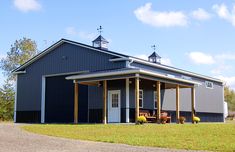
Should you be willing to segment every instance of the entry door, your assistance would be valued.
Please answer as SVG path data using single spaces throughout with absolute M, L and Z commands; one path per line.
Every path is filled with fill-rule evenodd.
M 108 91 L 108 122 L 120 122 L 120 90 L 111 90 L 113 91 Z

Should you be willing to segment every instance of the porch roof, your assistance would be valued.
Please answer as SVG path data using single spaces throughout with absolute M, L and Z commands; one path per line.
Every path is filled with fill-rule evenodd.
M 185 83 L 192 85 L 200 85 L 202 84 L 196 81 L 190 80 L 189 80 L 177 77 L 172 77 L 174 76 L 162 74 L 154 71 L 140 69 L 138 68 L 124 68 L 122 69 L 111 70 L 105 71 L 91 72 L 83 74 L 76 75 L 72 75 L 65 78 L 68 80 L 74 80 L 83 81 L 87 79 L 89 79 L 91 82 L 93 78 L 95 80 L 104 78 L 108 77 L 112 77 L 117 78 L 118 76 L 137 77 L 141 77 L 141 75 L 145 75 L 158 78 L 167 80 L 180 82 Z

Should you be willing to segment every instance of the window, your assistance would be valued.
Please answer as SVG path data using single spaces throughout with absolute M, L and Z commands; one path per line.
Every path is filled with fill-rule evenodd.
M 139 107 L 142 108 L 143 108 L 143 90 L 139 90 Z
M 205 84 L 206 88 L 213 89 L 213 82 L 205 81 Z
M 118 94 L 112 94 L 112 108 L 117 108 L 118 106 Z
M 157 109 L 157 104 L 156 91 L 154 91 L 154 99 L 153 97 L 154 101 L 154 108 Z

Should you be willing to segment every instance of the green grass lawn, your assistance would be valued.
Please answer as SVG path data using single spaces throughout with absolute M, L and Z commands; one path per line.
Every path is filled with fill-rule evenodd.
M 94 124 L 88 125 L 61 125 L 57 124 L 43 125 L 44 124 L 22 126 L 23 129 L 30 132 L 52 136 L 76 139 L 98 141 L 114 143 L 122 143 L 131 145 L 161 147 L 177 149 L 209 150 L 214 151 L 235 151 L 235 124 L 204 124 L 200 124 L 194 125 L 190 124 L 178 125 L 175 124 L 163 125 L 152 124 L 138 125 L 112 124 L 106 125 L 99 124 L 101 125 Z

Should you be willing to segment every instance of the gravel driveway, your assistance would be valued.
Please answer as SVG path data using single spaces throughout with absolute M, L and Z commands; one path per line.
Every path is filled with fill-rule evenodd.
M 180 151 L 182 152 L 186 150 L 173 150 L 158 148 L 143 147 L 131 146 L 123 144 L 118 144 L 106 143 L 86 141 L 75 140 L 59 138 L 46 136 L 44 135 L 39 135 L 27 132 L 19 128 L 20 124 L 6 123 L 0 123 L 0 152 L 8 152 L 6 151 L 15 152 L 56 152 L 60 151 L 61 152 L 83 152 L 81 151 L 88 152 L 127 152 L 125 151 L 132 152 L 167 152 Z

